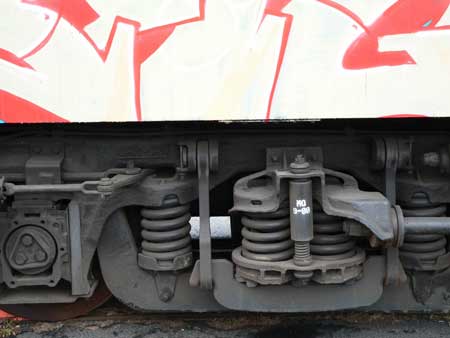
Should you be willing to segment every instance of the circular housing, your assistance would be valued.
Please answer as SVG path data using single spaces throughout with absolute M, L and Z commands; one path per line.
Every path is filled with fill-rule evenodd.
M 28 225 L 17 229 L 12 232 L 6 242 L 5 247 L 5 256 L 7 261 L 13 270 L 26 275 L 35 275 L 44 272 L 50 268 L 55 260 L 57 251 L 56 244 L 51 234 L 43 228 L 32 225 Z

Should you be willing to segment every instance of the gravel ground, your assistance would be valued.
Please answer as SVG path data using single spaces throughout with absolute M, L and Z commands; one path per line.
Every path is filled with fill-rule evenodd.
M 240 337 L 249 338 L 350 338 L 386 338 L 390 337 L 401 338 L 434 338 L 450 336 L 450 315 L 415 315 L 346 313 L 311 315 L 263 315 L 247 314 L 203 315 L 200 319 L 190 315 L 186 318 L 175 315 L 133 315 L 119 316 L 113 312 L 104 312 L 88 319 L 56 323 L 4 322 L 0 337 L 41 338 L 47 337 L 56 338 L 157 338 L 169 337 L 178 338 Z

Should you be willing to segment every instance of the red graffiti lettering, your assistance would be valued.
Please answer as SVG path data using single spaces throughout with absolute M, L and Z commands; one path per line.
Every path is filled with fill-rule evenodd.
M 271 15 L 279 17 L 285 18 L 285 23 L 283 33 L 281 46 L 278 59 L 277 64 L 275 75 L 270 94 L 269 101 L 266 113 L 266 120 L 269 120 L 273 101 L 279 77 L 283 63 L 285 55 L 290 33 L 293 19 L 293 16 L 288 14 L 283 13 L 283 9 L 293 0 L 268 0 L 266 6 L 264 13 L 264 19 L 267 15 Z
M 349 69 L 359 69 L 383 66 L 396 66 L 416 63 L 407 51 L 393 51 L 379 52 L 379 38 L 390 35 L 407 34 L 430 30 L 443 29 L 450 29 L 448 26 L 436 27 L 437 23 L 442 17 L 450 4 L 450 0 L 399 0 L 389 8 L 371 25 L 366 27 L 361 25 L 365 31 L 350 45 L 345 54 L 343 61 L 344 68 Z

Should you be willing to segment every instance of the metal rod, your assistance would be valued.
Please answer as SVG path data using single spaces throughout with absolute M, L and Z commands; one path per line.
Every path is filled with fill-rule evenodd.
M 57 193 L 72 192 L 79 192 L 83 190 L 83 184 L 71 184 L 49 185 L 16 185 L 8 183 L 5 186 L 7 191 L 6 195 L 11 195 L 21 193 L 54 193 L 59 192 Z
M 406 234 L 441 234 L 450 235 L 450 217 L 404 217 L 404 228 Z
M 88 180 L 99 180 L 105 176 L 108 173 L 106 172 L 62 172 L 62 180 L 65 182 L 80 182 Z M 21 173 L 0 173 L 0 177 L 5 177 L 5 181 L 8 182 L 20 183 L 25 182 L 25 174 Z
M 210 170 L 209 149 L 209 143 L 206 141 L 199 141 L 197 147 L 197 159 L 198 181 L 199 203 L 199 216 L 200 220 L 199 239 L 200 261 L 200 286 L 205 289 L 209 290 L 213 288 L 212 265 L 211 240 L 210 219 L 210 212 L 209 179 Z
M 291 238 L 295 243 L 294 264 L 301 266 L 311 265 L 312 261 L 312 257 L 310 251 L 310 242 L 313 238 L 313 224 L 312 201 L 312 182 L 310 178 L 306 180 L 290 180 L 289 185 L 290 215 Z

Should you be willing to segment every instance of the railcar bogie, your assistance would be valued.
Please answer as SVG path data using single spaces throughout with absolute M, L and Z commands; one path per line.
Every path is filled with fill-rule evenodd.
M 85 126 L 71 127 L 58 125 L 30 134 L 11 127 L 4 127 L 0 152 L 1 202 L 0 251 L 1 280 L 0 307 L 20 315 L 49 320 L 80 315 L 103 303 L 111 294 L 128 306 L 143 311 L 222 311 L 303 312 L 347 309 L 401 311 L 449 311 L 448 288 L 450 284 L 450 255 L 447 241 L 450 225 L 446 207 L 450 200 L 450 136 L 436 127 L 419 130 L 398 125 L 386 131 L 387 121 L 379 124 L 384 128 L 330 128 L 325 121 L 313 125 L 217 124 L 210 132 L 197 125 L 163 131 L 133 127 L 131 133 L 122 125 L 94 132 Z M 215 236 L 218 225 L 223 235 Z

